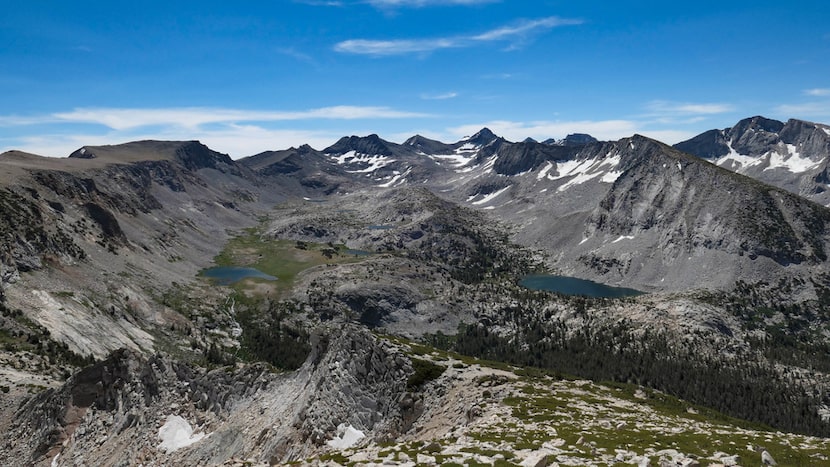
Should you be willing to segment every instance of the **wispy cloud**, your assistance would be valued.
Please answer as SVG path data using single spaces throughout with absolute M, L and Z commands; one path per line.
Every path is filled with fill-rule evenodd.
M 496 3 L 500 3 L 502 0 L 344 0 L 293 0 L 298 3 L 314 6 L 322 6 L 341 7 L 350 5 L 363 4 L 369 5 L 377 9 L 385 11 L 391 11 L 402 8 L 446 7 L 449 6 L 475 6 Z
M 472 37 L 475 41 L 484 41 L 507 40 L 518 36 L 522 36 L 538 30 L 546 30 L 561 26 L 582 24 L 582 20 L 554 17 L 532 20 L 526 20 L 513 25 L 500 27 Z
M 277 48 L 276 51 L 278 53 L 295 59 L 301 62 L 304 62 L 312 65 L 317 66 L 316 60 L 311 56 L 305 53 L 297 51 L 293 48 Z
M 404 40 L 373 40 L 355 39 L 343 41 L 335 45 L 334 50 L 338 52 L 362 55 L 381 56 L 401 55 L 413 53 L 420 53 L 431 52 L 442 49 L 454 48 L 463 46 L 463 42 L 456 39 L 448 38 L 442 39 Z
M 255 111 L 238 109 L 189 107 L 181 108 L 80 108 L 67 112 L 61 112 L 38 116 L 0 116 L 0 126 L 30 125 L 52 123 L 81 123 L 102 125 L 115 130 L 122 130 L 153 126 L 172 126 L 184 128 L 196 128 L 209 124 L 222 124 L 248 122 L 267 122 L 320 119 L 325 120 L 339 120 L 412 118 L 429 117 L 427 114 L 397 110 L 387 107 L 359 106 L 334 106 L 300 111 Z
M 352 39 L 340 42 L 334 46 L 334 50 L 338 52 L 379 57 L 383 56 L 402 55 L 416 53 L 428 53 L 443 49 L 472 47 L 484 43 L 499 41 L 511 42 L 514 46 L 525 40 L 533 34 L 542 32 L 561 26 L 582 24 L 583 20 L 552 17 L 531 20 L 522 20 L 515 23 L 490 30 L 480 34 L 421 39 L 400 39 L 386 40 Z
M 307 143 L 319 148 L 326 147 L 342 136 L 343 132 L 302 129 L 308 120 L 356 122 L 361 126 L 374 120 L 425 118 L 431 115 L 377 106 L 332 106 L 298 111 L 257 111 L 221 108 L 81 108 L 70 111 L 31 116 L 0 116 L 0 127 L 12 128 L 19 135 L 0 142 L 0 150 L 17 149 L 43 155 L 64 156 L 83 145 L 110 144 L 114 142 L 147 139 L 178 140 L 198 139 L 212 147 L 236 157 L 249 155 L 269 149 L 275 149 Z M 315 128 L 326 126 L 319 122 L 313 122 Z M 24 135 L 29 131 L 36 134 Z M 302 128 L 293 129 L 285 126 Z
M 504 80 L 508 80 L 516 77 L 516 75 L 512 73 L 502 72 L 504 73 L 495 73 L 487 74 L 482 76 L 483 79 Z
M 499 2 L 501 0 L 367 0 L 366 3 L 379 8 L 402 7 L 413 7 L 440 6 L 463 5 L 479 5 Z
M 786 104 L 776 107 L 775 111 L 787 118 L 812 117 L 821 116 L 830 116 L 830 102 L 824 101 L 826 102 L 811 102 L 796 104 Z
M 657 113 L 679 115 L 707 115 L 727 113 L 735 110 L 733 105 L 725 103 L 683 103 L 657 100 L 650 102 L 646 107 L 651 111 Z
M 46 134 L 20 137 L 12 141 L 0 143 L 0 152 L 12 149 L 16 149 L 35 154 L 54 157 L 65 157 L 82 146 L 106 145 L 129 141 L 146 140 L 198 140 L 215 150 L 230 154 L 234 159 L 255 154 L 268 150 L 282 149 L 292 146 L 297 147 L 303 144 L 308 144 L 317 149 L 328 147 L 345 133 L 336 131 L 316 131 L 305 129 L 271 129 L 253 125 L 230 125 L 220 130 L 205 130 L 195 131 L 170 129 L 160 132 L 138 132 L 126 134 L 122 132 L 109 132 L 105 134 L 88 133 L 64 134 Z
M 830 96 L 830 88 L 815 88 L 813 89 L 809 89 L 804 91 L 804 95 L 823 97 Z
M 325 0 L 293 0 L 297 3 L 305 4 L 315 6 L 335 6 L 339 7 L 345 4 L 341 1 L 333 0 L 329 1 Z
M 427 93 L 421 94 L 421 99 L 428 100 L 445 100 L 454 98 L 458 96 L 458 92 L 448 92 L 444 93 L 433 94 Z

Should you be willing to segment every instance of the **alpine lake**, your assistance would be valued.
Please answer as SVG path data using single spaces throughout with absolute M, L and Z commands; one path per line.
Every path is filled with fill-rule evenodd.
M 615 287 L 583 279 L 573 277 L 543 274 L 525 276 L 519 282 L 520 286 L 533 290 L 541 290 L 570 295 L 584 296 L 598 298 L 616 298 L 636 296 L 644 294 L 644 292 L 629 288 Z

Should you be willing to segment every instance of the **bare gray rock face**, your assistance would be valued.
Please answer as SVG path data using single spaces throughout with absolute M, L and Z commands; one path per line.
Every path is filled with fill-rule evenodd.
M 105 360 L 79 372 L 58 389 L 51 389 L 32 397 L 19 408 L 9 432 L 0 448 L 0 464 L 47 464 L 54 459 L 57 465 L 125 465 L 135 462 L 181 462 L 186 465 L 222 463 L 234 457 L 257 458 L 267 462 L 302 458 L 322 449 L 342 425 L 350 426 L 375 440 L 392 439 L 408 429 L 406 421 L 417 417 L 414 404 L 404 402 L 408 396 L 407 379 L 412 372 L 410 361 L 400 350 L 359 327 L 348 326 L 316 341 L 314 350 L 303 367 L 295 373 L 279 374 L 261 364 L 220 368 L 209 371 L 158 355 L 149 357 L 130 351 L 118 351 Z M 208 436 L 191 445 L 169 440 L 166 446 L 159 447 L 164 438 L 159 430 L 172 415 L 190 423 L 194 431 Z

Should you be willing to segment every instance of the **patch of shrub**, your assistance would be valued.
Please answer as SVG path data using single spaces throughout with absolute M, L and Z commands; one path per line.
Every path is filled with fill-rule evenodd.
M 447 369 L 444 366 L 436 364 L 431 361 L 417 358 L 412 358 L 411 361 L 414 372 L 407 380 L 407 387 L 409 390 L 413 390 L 417 389 L 426 383 L 436 379 Z

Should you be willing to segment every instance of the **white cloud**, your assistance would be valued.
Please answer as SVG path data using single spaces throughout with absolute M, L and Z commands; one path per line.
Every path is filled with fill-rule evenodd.
M 486 41 L 503 40 L 527 34 L 540 29 L 550 29 L 561 26 L 570 25 L 579 25 L 583 21 L 574 19 L 567 19 L 556 17 L 549 17 L 535 20 L 523 21 L 511 26 L 503 26 L 472 37 L 472 39 L 479 41 Z
M 387 107 L 361 106 L 333 106 L 301 111 L 255 111 L 238 109 L 186 107 L 182 108 L 156 108 L 152 109 L 130 108 L 79 108 L 72 111 L 56 113 L 39 117 L 0 116 L 0 125 L 6 126 L 58 122 L 99 124 L 117 130 L 123 130 L 151 126 L 171 126 L 194 129 L 207 124 L 250 122 L 270 122 L 320 119 L 329 120 L 385 119 L 429 117 L 425 114 L 395 110 Z
M 430 117 L 425 114 L 395 110 L 387 107 L 357 106 L 333 106 L 302 111 L 251 111 L 238 109 L 204 108 L 135 109 L 131 108 L 85 108 L 39 116 L 0 116 L 0 127 L 14 128 L 15 135 L 0 140 L 4 150 L 16 149 L 48 156 L 65 156 L 83 145 L 96 145 L 147 139 L 170 140 L 199 140 L 218 151 L 229 153 L 233 157 L 242 157 L 264 151 L 308 144 L 319 149 L 329 146 L 347 132 L 284 128 L 268 128 L 266 123 L 317 120 L 353 121 L 358 120 L 381 120 Z M 14 127 L 34 127 L 40 134 L 27 136 Z M 73 133 L 69 133 L 63 128 L 70 123 Z M 79 124 L 88 126 L 77 130 Z
M 500 0 L 367 0 L 366 3 L 379 8 L 402 7 L 414 7 L 437 6 L 464 5 L 478 5 L 498 2 Z
M 270 150 L 284 149 L 292 146 L 297 147 L 303 144 L 308 144 L 317 149 L 322 149 L 336 142 L 344 133 L 337 131 L 316 131 L 301 129 L 271 129 L 250 125 L 231 125 L 221 129 L 208 131 L 204 130 L 192 132 L 185 129 L 169 129 L 158 132 L 132 132 L 114 131 L 103 134 L 84 133 L 67 135 L 59 134 L 20 137 L 15 140 L 3 143 L 2 152 L 13 149 L 40 155 L 54 157 L 65 157 L 82 146 L 111 145 L 130 141 L 149 140 L 162 140 L 181 141 L 198 140 L 217 151 L 228 154 L 234 159 L 251 155 Z
M 332 0 L 334 1 L 318 0 L 294 0 L 295 2 L 309 5 L 314 6 L 333 6 L 340 7 L 344 5 L 344 3 L 340 1 Z
M 334 50 L 338 52 L 363 55 L 380 56 L 402 55 L 403 54 L 432 52 L 441 49 L 453 48 L 462 46 L 463 42 L 456 38 L 446 38 L 442 39 L 406 40 L 373 40 L 355 39 L 343 41 L 335 45 Z
M 428 100 L 445 100 L 454 98 L 458 96 L 458 92 L 448 92 L 444 93 L 433 94 L 425 93 L 420 95 L 421 99 Z
M 811 96 L 818 96 L 822 97 L 826 96 L 830 96 L 830 88 L 816 88 L 812 89 L 804 90 L 804 94 Z
M 334 50 L 339 52 L 380 57 L 381 56 L 402 55 L 416 53 L 428 53 L 444 49 L 470 47 L 480 43 L 498 41 L 519 41 L 524 40 L 532 33 L 552 29 L 560 26 L 581 24 L 582 20 L 553 17 L 548 17 L 534 20 L 524 20 L 475 35 L 443 37 L 444 38 L 382 40 L 352 39 L 335 44 Z
M 682 115 L 708 115 L 726 113 L 734 111 L 734 106 L 726 103 L 683 103 L 657 100 L 651 102 L 646 106 L 650 111 L 661 114 Z
M 808 103 L 794 104 L 787 104 L 778 106 L 775 110 L 778 113 L 785 116 L 785 118 L 813 117 L 818 116 L 830 116 L 830 102 L 806 102 Z
M 317 64 L 316 60 L 311 56 L 305 53 L 301 52 L 289 47 L 290 48 L 277 48 L 276 51 L 277 53 L 293 58 L 298 61 L 307 63 L 316 66 Z

